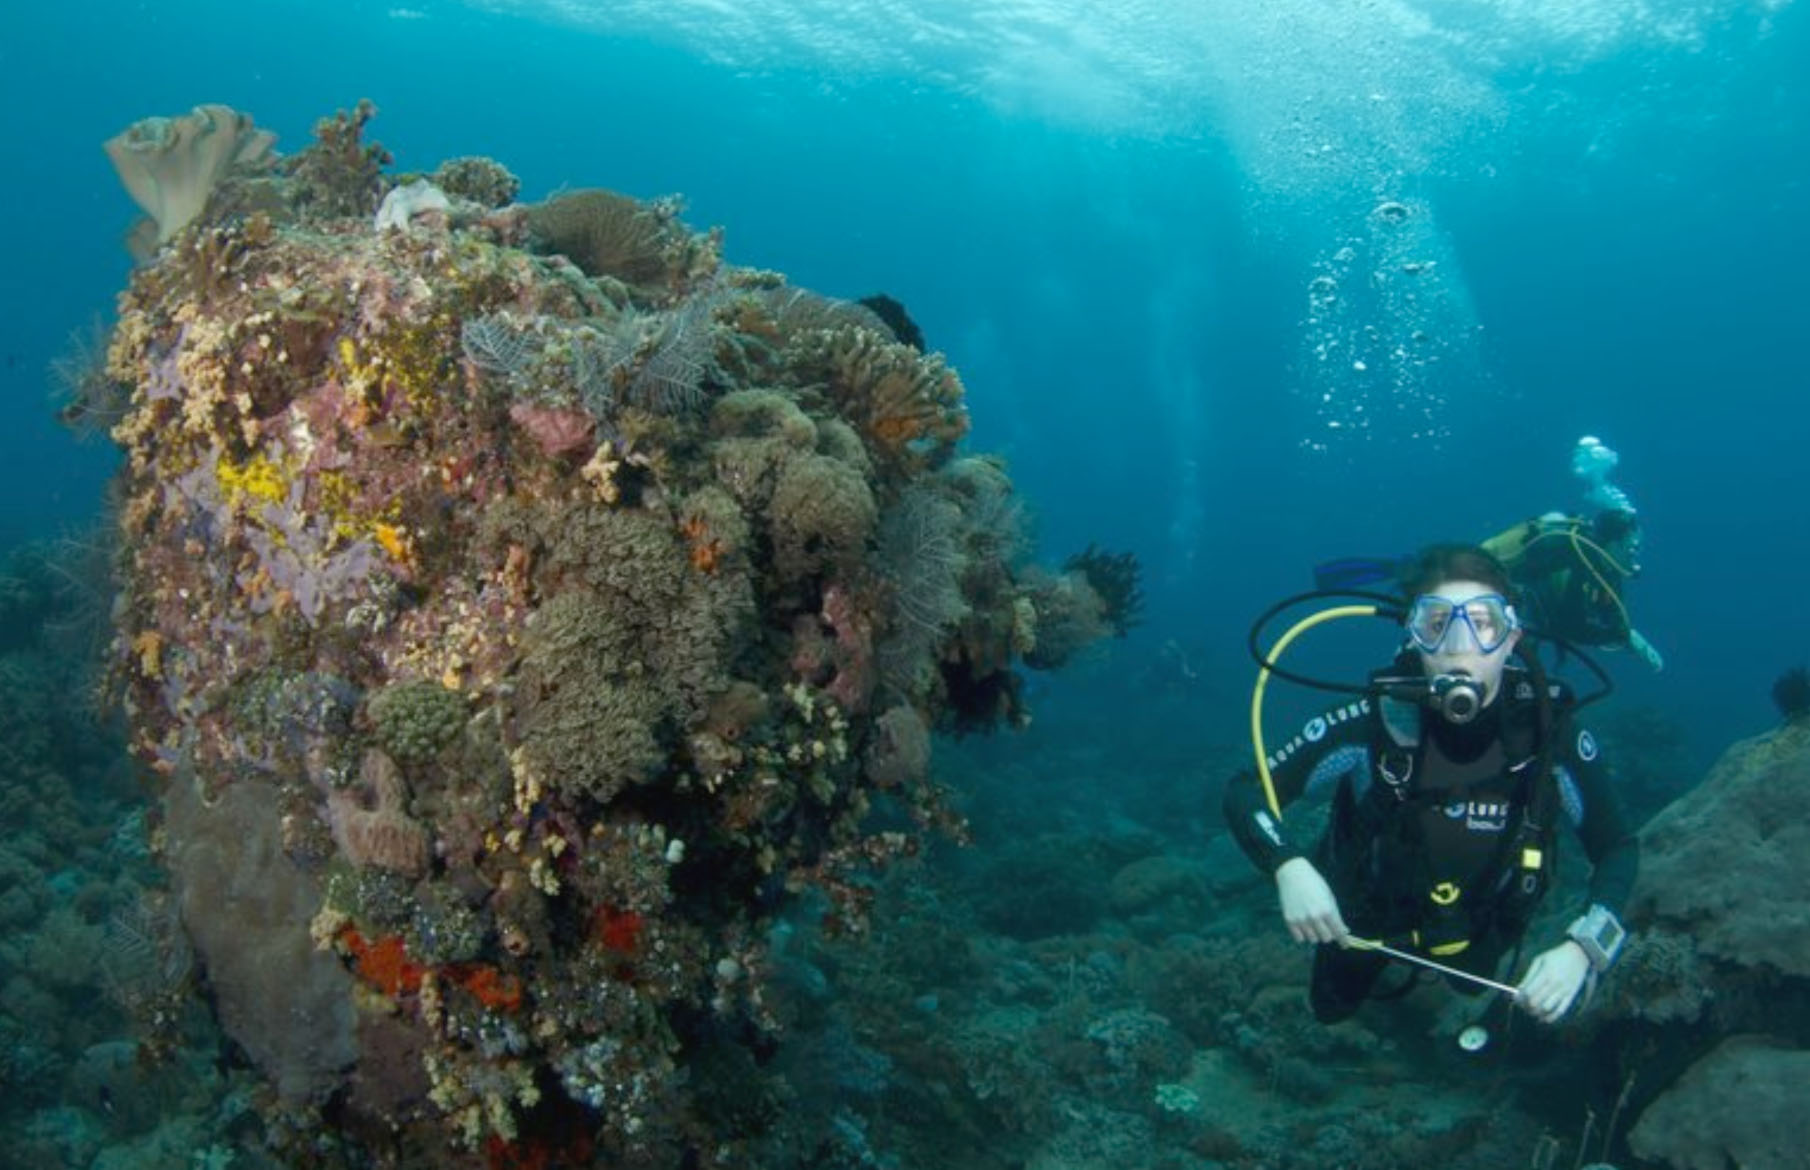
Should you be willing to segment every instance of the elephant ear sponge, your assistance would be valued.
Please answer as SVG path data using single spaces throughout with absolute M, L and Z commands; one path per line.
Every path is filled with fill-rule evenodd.
M 143 260 L 201 215 L 218 182 L 235 166 L 257 164 L 273 158 L 274 134 L 254 127 L 251 117 L 222 104 L 205 104 L 180 117 L 153 117 L 140 120 L 102 144 L 130 196 L 147 214 L 150 225 L 133 229 L 128 244 L 136 259 Z

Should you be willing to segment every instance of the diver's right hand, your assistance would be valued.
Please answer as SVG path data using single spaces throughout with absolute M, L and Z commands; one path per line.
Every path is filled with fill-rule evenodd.
M 1298 942 L 1327 943 L 1342 943 L 1349 935 L 1335 896 L 1327 882 L 1306 858 L 1296 857 L 1285 862 L 1274 872 L 1283 916 L 1291 936 Z

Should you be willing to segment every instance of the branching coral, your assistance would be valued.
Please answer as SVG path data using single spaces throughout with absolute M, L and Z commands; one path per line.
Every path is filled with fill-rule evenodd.
M 314 127 L 314 142 L 288 164 L 296 184 L 295 199 L 308 213 L 323 218 L 365 218 L 375 213 L 385 189 L 382 169 L 392 161 L 389 153 L 379 144 L 364 141 L 364 130 L 378 110 L 368 99 L 361 99 L 351 111 L 339 111 L 333 117 L 320 119 Z
M 968 431 L 962 382 L 937 354 L 926 358 L 911 347 L 868 328 L 843 328 L 806 333 L 793 342 L 802 366 L 822 379 L 826 394 L 838 412 L 849 419 L 878 455 L 914 466 L 933 466 L 945 460 Z

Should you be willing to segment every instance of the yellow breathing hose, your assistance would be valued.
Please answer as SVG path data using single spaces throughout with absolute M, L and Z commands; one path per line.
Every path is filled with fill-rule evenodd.
M 1610 583 L 1589 554 L 1594 553 L 1625 580 L 1632 575 L 1609 551 L 1581 532 L 1584 526 L 1581 520 L 1571 519 L 1563 532 L 1548 530 L 1540 532 L 1521 549 L 1520 555 L 1525 555 L 1527 549 L 1544 540 L 1562 538 L 1567 540 L 1578 562 L 1591 577 L 1616 608 L 1625 628 L 1632 631 L 1631 618 L 1619 593 Z
M 1261 718 L 1263 699 L 1272 670 L 1268 664 L 1276 661 L 1298 635 L 1326 621 L 1350 617 L 1368 617 L 1377 615 L 1381 608 L 1374 604 L 1331 607 L 1309 615 L 1294 624 L 1271 646 L 1258 673 L 1252 696 L 1250 718 L 1251 734 L 1258 774 L 1270 812 L 1280 822 L 1281 812 L 1264 746 Z
M 1602 546 L 1580 534 L 1581 525 L 1573 525 L 1570 532 L 1570 540 L 1574 552 L 1605 594 L 1615 605 L 1624 626 L 1631 634 L 1633 629 L 1630 616 L 1617 590 L 1613 588 L 1585 551 L 1585 547 L 1597 554 L 1625 580 L 1630 576 L 1628 569 L 1621 564 Z

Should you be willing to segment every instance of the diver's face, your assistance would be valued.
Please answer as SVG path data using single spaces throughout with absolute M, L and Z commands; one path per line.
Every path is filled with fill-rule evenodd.
M 1465 674 L 1482 684 L 1485 704 L 1494 701 L 1508 657 L 1520 640 L 1521 630 L 1512 628 L 1493 650 L 1486 652 L 1480 647 L 1475 626 L 1487 620 L 1481 611 L 1467 608 L 1464 620 L 1453 618 L 1436 648 L 1430 651 L 1416 646 L 1423 670 L 1429 676 L 1444 674 Z M 1499 594 L 1495 588 L 1473 580 L 1455 580 L 1442 583 L 1422 595 L 1445 599 L 1457 606 L 1480 597 Z M 1481 632 L 1490 640 L 1500 636 L 1486 626 Z

